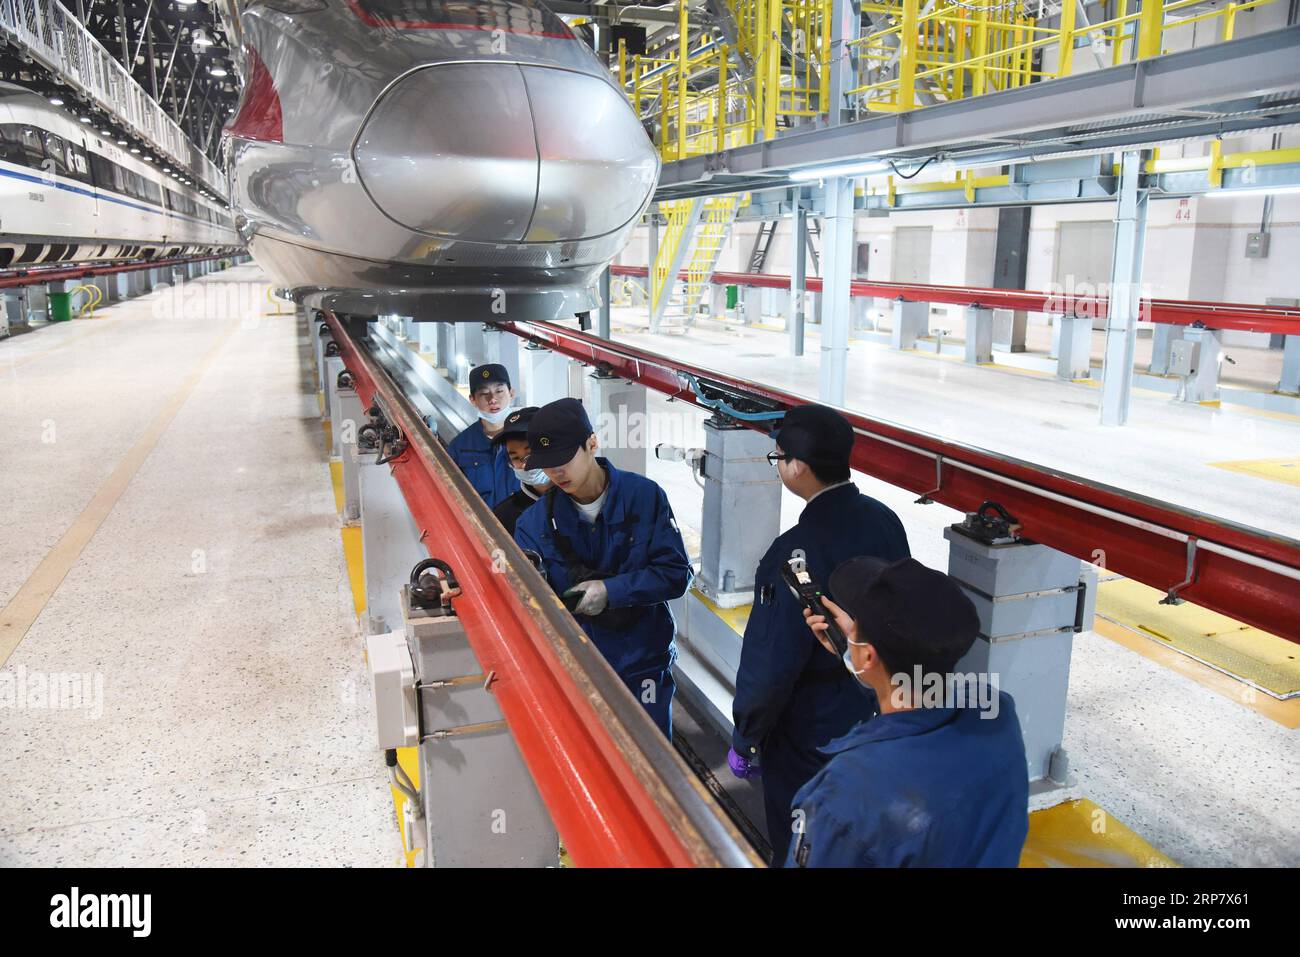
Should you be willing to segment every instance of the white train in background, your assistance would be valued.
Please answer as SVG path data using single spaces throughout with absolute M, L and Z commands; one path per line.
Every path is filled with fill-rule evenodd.
M 40 95 L 15 84 L 0 82 L 0 271 L 29 265 L 160 258 L 233 252 L 243 246 L 229 212 L 194 189 L 76 121 Z

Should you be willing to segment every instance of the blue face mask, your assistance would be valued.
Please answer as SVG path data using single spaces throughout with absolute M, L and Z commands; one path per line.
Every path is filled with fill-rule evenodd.
M 549 483 L 550 480 L 542 469 L 524 470 L 511 467 L 516 478 L 523 484 L 534 486 L 543 486 Z

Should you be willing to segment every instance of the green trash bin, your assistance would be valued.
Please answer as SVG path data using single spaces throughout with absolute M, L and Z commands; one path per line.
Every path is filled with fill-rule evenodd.
M 71 310 L 71 301 L 72 293 L 50 291 L 48 294 L 49 316 L 50 321 L 55 322 L 69 321 L 72 317 Z
M 725 287 L 726 295 L 726 308 L 733 309 L 737 307 L 739 300 L 738 285 L 731 284 Z

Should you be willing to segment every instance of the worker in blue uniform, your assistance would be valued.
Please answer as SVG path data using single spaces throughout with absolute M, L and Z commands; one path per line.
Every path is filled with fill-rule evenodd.
M 509 534 L 513 535 L 518 519 L 524 512 L 552 490 L 552 486 L 548 477 L 541 469 L 527 469 L 526 465 L 530 450 L 526 436 L 533 416 L 539 410 L 536 406 L 512 411 L 506 419 L 501 430 L 492 440 L 494 445 L 504 445 L 513 474 L 520 481 L 520 488 L 494 507 L 494 514 Z
M 503 365 L 492 363 L 474 367 L 470 373 L 470 398 L 479 415 L 478 420 L 461 432 L 448 446 L 449 453 L 481 497 L 493 508 L 517 491 L 520 485 L 511 468 L 506 450 L 499 444 L 493 444 L 492 439 L 499 433 L 510 412 L 515 395 L 507 370 Z
M 838 567 L 828 582 L 838 600 L 825 601 L 826 608 L 850 643 L 843 655 L 844 672 L 873 690 L 882 712 L 826 746 L 829 763 L 797 793 L 793 803 L 800 825 L 786 866 L 891 867 L 916 866 L 1017 867 L 1028 829 L 1028 773 L 1023 738 L 1012 699 L 987 674 L 953 675 L 957 663 L 977 639 L 979 623 L 975 607 L 954 580 L 911 559 L 893 563 L 858 557 Z M 809 625 L 828 649 L 826 617 L 805 613 Z
M 542 407 L 533 416 L 528 429 L 528 469 L 541 468 L 556 489 L 520 515 L 514 532 L 517 544 L 542 556 L 542 571 L 583 629 L 657 725 L 671 741 L 675 623 L 667 602 L 686 593 L 692 568 L 665 492 L 652 479 L 615 468 L 606 458 L 597 456 L 598 443 L 587 414 L 579 401 L 566 397 Z
M 733 705 L 734 733 L 728 764 L 738 778 L 761 778 L 769 838 L 776 867 L 785 861 L 792 833 L 791 803 L 795 794 L 828 760 L 819 749 L 875 713 L 875 699 L 846 673 L 838 659 L 824 652 L 803 621 L 801 605 L 781 579 L 782 566 L 795 559 L 823 589 L 833 569 L 852 556 L 866 555 L 895 560 L 910 555 L 905 531 L 893 510 L 859 491 L 850 479 L 850 457 L 854 443 L 853 429 L 843 416 L 826 406 L 803 405 L 787 412 L 775 437 L 777 449 L 769 455 L 785 487 L 807 502 L 796 525 L 775 539 L 756 570 L 754 599 L 744 634 Z

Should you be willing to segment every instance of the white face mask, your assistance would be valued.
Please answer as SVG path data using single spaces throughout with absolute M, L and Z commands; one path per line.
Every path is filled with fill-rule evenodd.
M 478 414 L 480 418 L 492 425 L 501 425 L 513 410 L 512 408 L 506 407 L 494 413 L 480 410 Z
M 868 687 L 859 676 L 867 669 L 855 669 L 851 655 L 851 649 L 847 647 L 843 654 L 842 660 L 847 670 L 854 676 L 856 681 L 864 687 Z M 862 645 L 868 643 L 849 641 L 849 645 Z
M 511 467 L 516 478 L 523 484 L 534 486 L 542 486 L 548 484 L 550 480 L 542 469 L 524 470 Z

